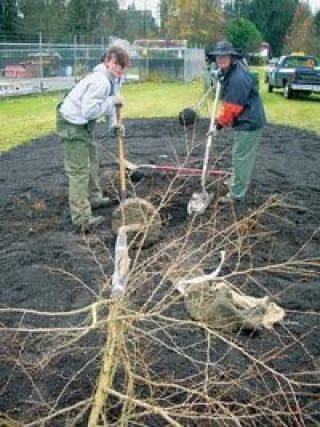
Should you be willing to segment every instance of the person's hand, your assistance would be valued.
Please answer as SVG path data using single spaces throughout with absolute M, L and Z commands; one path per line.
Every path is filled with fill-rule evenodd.
M 111 127 L 109 132 L 112 137 L 115 137 L 119 135 L 125 136 L 125 126 L 123 125 L 115 125 Z
M 123 107 L 124 104 L 123 99 L 120 95 L 116 95 L 112 97 L 113 105 L 116 107 Z
M 217 81 L 223 82 L 224 78 L 224 74 L 221 69 L 213 69 L 215 70 L 211 70 L 210 74 L 212 78 L 216 80 Z
M 208 131 L 207 136 L 211 136 L 215 134 L 215 132 L 219 131 L 224 128 L 223 127 L 221 124 L 220 125 L 216 119 L 214 125 L 213 129 Z

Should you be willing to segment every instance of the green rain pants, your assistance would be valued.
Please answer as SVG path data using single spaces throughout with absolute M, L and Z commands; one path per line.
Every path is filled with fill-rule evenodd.
M 60 113 L 57 111 L 57 134 L 61 137 L 64 144 L 64 158 L 65 168 L 69 182 L 69 204 L 72 222 L 76 226 L 81 226 L 85 224 L 91 216 L 91 204 L 98 202 L 102 197 L 102 191 L 100 186 L 98 177 L 99 163 L 97 148 L 93 138 L 93 133 L 95 122 L 93 121 L 85 125 L 74 125 L 64 120 Z
M 230 188 L 230 193 L 232 198 L 239 200 L 243 199 L 248 189 L 255 166 L 257 149 L 261 138 L 262 128 L 254 131 L 235 131 L 232 150 L 232 176 Z

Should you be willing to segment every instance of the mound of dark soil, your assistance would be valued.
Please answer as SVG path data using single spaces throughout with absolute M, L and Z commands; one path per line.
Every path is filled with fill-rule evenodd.
M 105 190 L 115 198 L 114 206 L 99 211 L 107 220 L 97 234 L 99 239 L 86 240 L 73 232 L 69 216 L 67 200 L 67 181 L 63 171 L 63 149 L 56 136 L 48 136 L 1 155 L 0 160 L 0 266 L 0 306 L 62 312 L 84 307 L 94 301 L 97 295 L 109 292 L 109 278 L 113 271 L 114 238 L 110 229 L 110 217 L 117 198 L 114 159 L 112 154 L 116 153 L 116 142 L 106 137 L 102 125 L 97 132 L 101 153 L 102 182 Z M 227 205 L 219 209 L 217 230 L 234 221 L 234 215 L 242 217 L 261 205 L 273 194 L 284 198 L 286 205 L 262 214 L 260 233 L 265 232 L 265 238 L 258 238 L 249 260 L 243 257 L 243 264 L 259 266 L 283 261 L 293 257 L 300 259 L 320 258 L 320 137 L 306 131 L 280 126 L 267 126 L 258 155 L 256 170 L 245 207 L 234 209 Z M 0 338 L 0 411 L 21 420 L 33 420 L 41 414 L 46 415 L 56 400 L 58 409 L 90 397 L 97 373 L 96 355 L 104 336 L 93 331 L 73 347 L 60 333 L 55 336 L 3 331 Z M 295 415 L 288 415 L 284 425 L 302 425 L 320 418 L 319 390 L 320 342 L 320 282 L 318 274 L 300 275 L 276 268 L 272 274 L 262 271 L 255 273 L 255 280 L 242 280 L 242 290 L 259 297 L 267 292 L 288 311 L 285 322 L 273 332 L 264 332 L 250 337 L 241 335 L 237 341 L 255 357 L 261 358 L 278 372 L 305 383 L 303 390 L 296 389 L 297 401 L 289 398 L 283 402 Z M 126 141 L 128 157 L 138 163 L 175 163 L 184 161 L 189 145 L 188 139 L 174 119 L 128 120 Z M 177 192 L 160 214 L 165 219 L 159 248 L 172 238 L 183 235 L 190 221 L 185 210 L 191 194 L 198 186 L 199 178 L 178 178 L 176 186 Z M 251 378 L 245 378 L 245 387 L 230 391 L 222 399 L 239 404 L 250 401 L 255 393 L 268 395 L 268 403 L 262 400 L 261 404 L 272 408 L 272 392 L 276 384 L 261 367 L 254 367 L 260 376 L 260 386 Z M 218 347 L 213 345 L 211 357 L 217 361 L 218 378 L 223 381 L 223 372 L 228 372 L 229 380 L 238 378 L 251 362 L 225 343 L 220 343 Z M 84 316 L 44 318 L 40 316 L 1 314 L 0 323 L 8 327 L 48 327 L 65 328 L 85 321 Z M 160 349 L 155 369 L 179 379 L 196 377 L 196 368 L 186 361 L 181 361 L 177 353 L 170 349 Z M 158 173 L 145 172 L 134 184 L 136 193 L 157 204 L 170 183 L 170 176 Z M 188 348 L 192 357 L 205 358 L 205 350 L 191 345 L 200 339 L 201 331 L 171 330 L 177 346 Z M 231 132 L 222 132 L 214 150 L 215 156 L 224 155 L 215 164 L 215 168 L 230 168 Z M 199 144 L 189 155 L 188 166 L 199 167 L 204 146 Z M 197 143 L 205 141 L 208 122 L 204 120 L 199 123 L 195 137 Z M 176 307 L 176 318 L 185 318 L 186 314 L 181 304 Z M 150 248 L 141 254 L 142 259 L 151 257 L 158 248 Z M 270 422 L 270 417 L 265 417 L 244 426 Z M 234 265 L 232 259 L 223 270 L 227 274 L 233 271 Z M 149 419 L 144 425 L 163 425 L 158 419 Z M 66 425 L 63 419 L 48 422 L 50 426 Z M 212 205 L 201 221 L 207 220 L 212 213 Z M 134 303 L 143 303 L 143 295 L 138 295 Z M 200 244 L 203 236 L 195 236 L 195 244 Z M 49 356 L 46 352 L 49 347 L 57 350 Z M 210 184 L 217 191 L 216 183 Z M 175 314 L 172 306 L 169 314 Z M 275 403 L 275 412 L 280 410 Z

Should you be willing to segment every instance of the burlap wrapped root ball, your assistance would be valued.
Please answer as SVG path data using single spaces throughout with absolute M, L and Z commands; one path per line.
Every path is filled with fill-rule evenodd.
M 180 125 L 187 128 L 193 128 L 196 124 L 199 119 L 198 115 L 194 109 L 190 108 L 185 108 L 181 111 L 180 112 L 178 117 Z
M 129 243 L 134 247 L 148 247 L 159 241 L 160 237 L 162 222 L 160 214 L 152 204 L 145 199 L 137 198 L 128 198 L 117 207 L 113 213 L 111 224 L 114 235 L 116 235 L 120 226 L 138 224 L 140 225 L 138 232 L 133 231 L 128 233 L 127 238 Z

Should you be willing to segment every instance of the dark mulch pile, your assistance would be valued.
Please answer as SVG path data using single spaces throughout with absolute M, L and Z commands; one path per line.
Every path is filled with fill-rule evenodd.
M 63 311 L 77 309 L 95 300 L 94 292 L 100 292 L 106 277 L 113 272 L 112 254 L 114 246 L 114 238 L 110 230 L 110 219 L 113 206 L 100 211 L 106 218 L 106 223 L 97 233 L 103 244 L 96 242 L 91 246 L 72 230 L 67 206 L 67 181 L 63 171 L 63 149 L 56 136 L 48 136 L 3 154 L 0 158 L 0 266 L 0 307 L 28 308 L 43 311 Z M 256 172 L 248 195 L 247 206 L 239 215 L 262 204 L 273 194 L 283 196 L 294 208 L 282 208 L 264 216 L 261 221 L 270 234 L 256 245 L 253 251 L 255 265 L 285 260 L 293 256 L 310 239 L 297 258 L 320 257 L 320 137 L 314 133 L 276 125 L 266 127 L 258 155 Z M 0 338 L 0 411 L 23 420 L 33 420 L 40 414 L 48 413 L 46 403 L 55 402 L 67 381 L 95 355 L 104 338 L 93 331 L 77 347 L 59 350 L 46 365 L 45 360 L 46 347 L 51 338 L 53 348 L 64 343 L 63 337 L 40 337 L 36 334 L 3 332 Z M 266 355 L 264 360 L 276 370 L 306 383 L 320 384 L 320 350 L 319 318 L 320 308 L 320 283 L 318 275 L 303 277 L 278 271 L 271 275 L 261 272 L 255 276 L 265 289 L 258 288 L 249 280 L 242 289 L 260 297 L 266 290 L 288 311 L 285 323 L 273 332 L 264 332 L 251 337 L 240 337 L 238 341 L 257 357 Z M 141 163 L 172 163 L 186 156 L 186 137 L 175 120 L 155 119 L 151 120 L 128 120 L 126 142 L 129 159 Z M 186 178 L 183 188 L 162 212 L 165 223 L 159 245 L 163 245 L 166 240 L 182 233 L 190 220 L 186 213 L 186 205 L 199 180 Z M 56 407 L 65 407 L 91 395 L 97 373 L 97 364 L 92 363 L 82 370 L 62 395 Z M 300 415 L 293 419 L 288 416 L 287 425 L 314 425 L 311 417 L 320 419 L 319 388 L 315 386 L 305 386 L 298 397 Z M 116 142 L 106 137 L 102 125 L 96 134 L 100 145 L 104 188 L 115 197 L 116 193 L 112 188 L 115 167 L 111 154 L 116 152 Z M 163 349 L 157 361 L 157 368 L 180 379 L 192 374 L 191 364 L 179 361 L 177 353 Z M 136 185 L 137 194 L 150 197 L 155 204 L 169 181 L 168 176 L 147 173 Z M 25 325 L 33 326 L 67 327 L 73 322 L 78 322 L 82 319 L 29 317 L 23 320 Z M 235 351 L 231 351 L 223 360 L 224 367 L 236 378 L 250 363 Z M 249 377 L 242 391 L 232 391 L 223 398 L 247 403 L 254 394 L 255 385 Z M 223 160 L 217 163 L 217 167 L 229 166 L 230 133 L 226 132 L 219 135 L 217 152 L 226 149 Z M 202 332 L 172 332 L 177 344 L 185 346 L 197 341 Z M 272 393 L 274 382 L 260 367 L 257 371 L 268 395 Z M 196 134 L 197 141 L 204 141 L 209 122 L 204 120 L 199 123 Z M 203 146 L 194 149 L 190 157 L 192 166 L 200 166 Z M 227 206 L 221 209 L 219 220 L 221 224 L 228 224 L 232 217 L 231 209 Z M 228 351 L 227 343 L 212 348 L 212 358 L 217 360 Z M 8 326 L 17 326 L 22 316 L 2 316 L 0 320 Z M 149 257 L 158 248 L 150 248 L 142 253 L 141 257 Z M 159 420 L 149 419 L 145 425 L 161 425 Z M 182 308 L 177 307 L 177 317 L 185 316 Z M 47 425 L 65 425 L 65 419 Z M 284 403 L 296 411 L 296 403 Z M 195 354 L 200 348 L 194 348 L 189 351 Z M 62 274 L 61 270 L 67 271 L 70 275 Z

